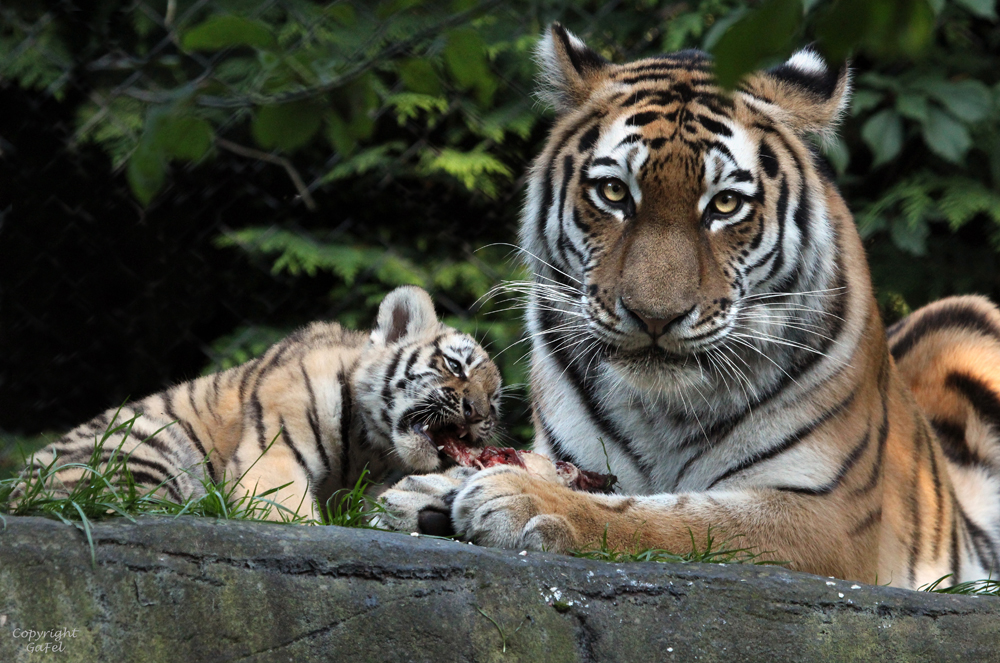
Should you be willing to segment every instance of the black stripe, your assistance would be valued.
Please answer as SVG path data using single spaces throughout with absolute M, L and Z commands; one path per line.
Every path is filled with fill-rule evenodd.
M 852 491 L 852 496 L 857 496 L 869 492 L 879 485 L 882 474 L 882 465 L 884 453 L 889 431 L 888 400 L 887 395 L 881 393 L 882 407 L 882 420 L 879 427 L 878 436 L 877 455 L 871 469 L 871 474 L 865 484 Z
M 978 311 L 970 307 L 962 305 L 948 305 L 936 309 L 920 316 L 899 340 L 891 343 L 891 352 L 894 358 L 898 362 L 925 336 L 930 333 L 942 329 L 951 328 L 975 331 L 1000 342 L 1000 332 L 987 317 Z M 893 326 L 897 332 L 902 321 Z
M 946 457 L 950 462 L 967 467 L 978 465 L 983 466 L 990 466 L 989 461 L 973 451 L 967 444 L 964 427 L 951 421 L 939 418 L 932 418 L 930 422 L 935 432 L 939 443 Z
M 407 361 L 404 371 L 404 375 L 407 380 L 417 380 L 419 376 L 413 373 L 412 369 L 419 357 L 420 353 L 419 348 L 412 353 Z M 438 355 L 443 356 L 443 354 L 440 350 L 437 344 L 438 339 L 435 339 L 435 347 L 438 347 L 438 351 L 435 354 L 436 357 Z M 342 377 L 343 373 L 340 374 Z
M 161 480 L 154 476 L 144 471 L 134 471 L 129 467 L 129 472 L 136 484 L 151 488 L 161 487 L 167 491 L 176 503 L 183 503 L 184 499 L 179 491 L 172 481 L 169 480 L 161 484 Z
M 220 373 L 217 372 L 214 376 L 211 382 L 212 388 L 212 394 L 209 398 L 207 394 L 208 389 L 206 388 L 205 404 L 209 412 L 213 418 L 218 424 L 222 424 L 222 419 L 215 409 L 214 405 L 218 402 L 219 395 L 218 391 L 219 389 L 218 384 Z
M 350 383 L 345 373 L 342 371 L 337 375 L 341 385 L 341 413 L 340 430 L 341 448 L 340 452 L 341 460 L 341 478 L 340 487 L 347 487 L 350 459 L 349 455 L 350 445 L 350 435 L 353 411 L 352 393 Z
M 701 114 L 695 116 L 696 121 L 700 122 L 707 130 L 715 134 L 726 137 L 732 137 L 732 132 L 725 124 Z
M 323 443 L 318 420 L 317 402 L 310 378 L 304 365 L 304 360 L 300 358 L 300 367 L 309 397 L 309 401 L 306 411 L 306 416 L 314 437 L 314 442 L 320 456 L 325 471 L 323 476 L 317 480 L 321 481 L 330 474 L 331 470 L 330 461 Z
M 812 210 L 812 205 L 811 194 L 807 183 L 803 183 L 802 189 L 798 206 L 793 216 L 793 220 L 800 232 L 801 237 L 799 250 L 801 262 L 802 255 L 808 247 L 811 239 L 810 226 Z
M 164 460 L 176 464 L 180 459 L 175 450 L 168 440 L 167 442 L 157 437 L 158 433 L 163 433 L 163 428 L 156 433 L 150 433 L 137 429 L 134 424 L 129 434 L 141 445 L 150 448 L 157 452 Z
M 946 386 L 959 392 L 967 399 L 980 417 L 996 431 L 1000 431 L 1000 398 L 988 385 L 978 379 L 966 374 L 956 372 L 952 372 L 947 377 L 945 381 Z
M 986 568 L 988 572 L 994 572 L 1000 569 L 1000 563 L 998 563 L 997 552 L 990 538 L 984 530 L 971 520 L 959 503 L 955 502 L 964 524 L 972 540 L 974 549 L 982 564 Z
M 400 346 L 395 352 L 384 374 L 383 383 L 381 394 L 384 401 L 389 402 L 392 400 L 393 390 L 392 384 L 395 373 L 401 359 L 403 352 L 408 349 L 408 346 Z
M 547 223 L 551 206 L 553 202 L 553 189 L 552 175 L 553 164 L 567 143 L 583 126 L 603 117 L 603 113 L 593 113 L 587 115 L 564 132 L 560 137 L 553 148 L 551 160 L 544 167 L 545 176 L 542 183 L 543 193 L 543 199 L 536 220 L 536 234 L 539 246 L 548 248 L 547 233 Z M 551 254 L 538 257 L 550 263 L 552 258 Z
M 770 269 L 766 276 L 762 280 L 762 282 L 767 282 L 783 268 L 784 264 L 784 242 L 785 230 L 789 192 L 789 188 L 787 178 L 782 177 L 779 197 L 777 202 L 776 219 L 778 226 L 778 237 L 774 248 L 776 253 Z
M 613 149 L 617 149 L 626 145 L 637 143 L 642 141 L 642 137 L 639 133 L 635 133 L 627 136 L 620 141 Z
M 184 501 L 178 489 L 173 484 L 177 474 L 156 461 L 129 456 L 125 461 L 125 466 L 135 482 L 151 488 L 162 484 L 179 502 Z M 106 468 L 108 462 L 115 453 L 112 449 L 102 454 L 101 462 Z M 133 467 L 142 467 L 147 471 L 133 471 Z M 158 473 L 157 477 L 152 473 Z
M 881 522 L 882 516 L 882 508 L 879 507 L 870 513 L 848 533 L 852 536 L 856 536 L 865 530 Z
M 921 501 L 918 493 L 921 464 L 919 458 L 915 457 L 913 461 L 913 468 L 912 475 L 907 487 L 909 488 L 908 499 L 910 521 L 912 534 L 910 544 L 908 548 L 908 578 L 911 586 L 915 585 L 916 564 L 920 556 L 921 550 L 921 536 L 922 528 Z M 914 449 L 915 455 L 926 442 L 927 430 L 921 424 L 919 412 L 913 411 L 913 417 L 916 437 L 914 441 Z
M 759 153 L 759 160 L 767 176 L 772 179 L 777 176 L 779 167 L 779 162 L 775 154 L 765 140 L 761 142 Z
M 940 471 L 936 455 L 936 445 L 933 444 L 931 432 L 927 429 L 927 425 L 922 423 L 923 435 L 929 456 L 930 460 L 932 477 L 935 495 L 935 503 L 937 506 L 937 513 L 934 522 L 934 546 L 932 555 L 934 559 L 938 558 L 942 541 L 943 531 L 943 527 L 944 505 Z
M 598 125 L 594 125 L 582 135 L 578 143 L 578 152 L 585 153 L 592 149 L 596 142 L 600 134 L 600 129 Z
M 600 157 L 594 159 L 590 162 L 589 167 L 598 166 L 617 166 L 619 162 L 609 157 Z
M 292 451 L 297 463 L 304 469 L 311 485 L 316 483 L 312 473 L 308 465 L 290 436 L 284 421 L 283 417 L 279 417 L 280 435 L 283 441 Z
M 662 113 L 655 111 L 638 112 L 626 119 L 625 126 L 644 126 L 653 122 L 662 117 Z
M 841 483 L 846 475 L 854 466 L 868 448 L 872 437 L 871 424 L 870 421 L 861 439 L 842 463 L 836 475 L 828 483 L 815 487 L 777 487 L 776 490 L 814 496 L 827 495 L 837 488 Z
M 803 70 L 785 63 L 771 69 L 767 73 L 774 78 L 802 89 L 825 100 L 830 99 L 835 92 L 838 79 L 836 74 L 828 70 L 818 73 Z
M 558 233 L 557 246 L 563 263 L 568 271 L 571 267 L 567 251 L 574 254 L 581 266 L 584 262 L 582 255 L 570 241 L 565 232 L 564 224 L 566 203 L 569 185 L 575 173 L 575 169 L 573 161 L 573 154 L 564 156 L 563 165 L 563 172 L 558 205 Z
M 177 416 L 172 403 L 173 395 L 176 391 L 176 387 L 165 392 L 161 397 L 165 405 L 165 412 L 169 418 L 178 422 L 184 430 L 190 441 L 194 444 L 202 458 L 206 459 L 206 465 L 211 476 L 215 481 L 218 477 L 215 472 L 215 468 L 207 451 L 191 425 L 186 421 Z
M 763 452 L 747 458 L 738 464 L 725 471 L 708 485 L 709 490 L 719 483 L 760 463 L 775 457 L 793 448 L 827 422 L 847 409 L 855 399 L 856 392 L 852 392 L 849 396 L 832 408 L 826 411 L 816 419 L 796 431 L 776 445 Z

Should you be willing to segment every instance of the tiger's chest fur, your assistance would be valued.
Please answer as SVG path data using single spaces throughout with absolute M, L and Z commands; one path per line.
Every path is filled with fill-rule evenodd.
M 392 472 L 428 471 L 441 464 L 434 438 L 439 432 L 464 437 L 469 444 L 481 444 L 491 436 L 497 415 L 499 372 L 474 339 L 438 322 L 428 295 L 418 288 L 401 288 L 388 295 L 380 308 L 379 322 L 372 334 L 350 331 L 334 323 L 315 322 L 269 348 L 263 355 L 242 365 L 190 381 L 105 413 L 80 426 L 34 456 L 30 467 L 55 471 L 49 483 L 66 492 L 89 474 L 76 464 L 87 464 L 96 452 L 102 466 L 122 457 L 136 484 L 179 502 L 203 496 L 207 482 L 235 484 L 238 496 L 266 493 L 269 500 L 281 505 L 268 516 L 279 520 L 296 512 L 316 519 L 315 504 L 323 505 L 336 490 L 352 487 L 365 469 L 378 482 Z

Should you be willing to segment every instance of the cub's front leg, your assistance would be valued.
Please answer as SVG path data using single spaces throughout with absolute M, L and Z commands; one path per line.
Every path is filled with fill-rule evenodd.
M 480 545 L 561 552 L 598 545 L 606 537 L 609 548 L 619 550 L 654 548 L 679 553 L 690 551 L 693 542 L 704 542 L 711 531 L 718 539 L 732 538 L 731 545 L 765 554 L 765 559 L 788 562 L 792 568 L 840 578 L 874 582 L 877 567 L 878 543 L 874 534 L 850 536 L 846 505 L 769 489 L 743 489 L 628 497 L 577 492 L 510 466 L 499 466 L 477 473 L 457 492 L 451 506 L 452 520 L 457 534 Z

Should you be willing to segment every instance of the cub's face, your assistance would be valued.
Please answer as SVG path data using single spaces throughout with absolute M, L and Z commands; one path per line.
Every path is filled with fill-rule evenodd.
M 499 414 L 501 380 L 499 370 L 479 344 L 472 337 L 442 326 L 443 334 L 437 336 L 417 351 L 418 358 L 411 368 L 412 386 L 408 396 L 409 406 L 400 416 L 393 440 L 398 454 L 412 467 L 424 469 L 438 469 L 447 458 L 441 449 L 446 443 L 468 446 L 484 446 L 493 434 Z
M 556 25 L 539 48 L 552 99 L 560 112 L 545 151 L 537 160 L 521 240 L 534 255 L 547 257 L 563 275 L 564 287 L 582 290 L 580 305 L 590 334 L 604 346 L 610 359 L 633 375 L 684 363 L 689 357 L 752 334 L 766 333 L 768 322 L 754 305 L 770 294 L 809 288 L 803 266 L 831 237 L 815 175 L 806 135 L 822 131 L 835 120 L 846 100 L 847 75 L 830 72 L 814 53 L 800 52 L 782 67 L 748 78 L 737 93 L 726 93 L 716 85 L 707 56 L 691 51 L 619 65 L 608 64 L 575 37 Z
M 403 287 L 389 294 L 380 309 L 378 323 L 361 364 L 358 400 L 361 404 L 370 440 L 383 446 L 409 471 L 430 471 L 440 468 L 447 458 L 440 450 L 446 443 L 465 446 L 484 446 L 494 432 L 499 415 L 501 377 L 498 369 L 481 346 L 472 337 L 438 322 L 429 296 L 419 288 Z

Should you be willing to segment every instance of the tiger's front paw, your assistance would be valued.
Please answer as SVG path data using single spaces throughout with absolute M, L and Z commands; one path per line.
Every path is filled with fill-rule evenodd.
M 578 545 L 576 531 L 567 519 L 560 514 L 561 498 L 565 499 L 570 491 L 515 467 L 504 465 L 482 471 L 474 475 L 454 496 L 451 511 L 453 525 L 460 536 L 479 545 L 550 552 L 564 552 Z
M 477 470 L 471 468 L 455 467 L 444 473 L 406 476 L 378 498 L 384 510 L 371 521 L 374 526 L 405 532 L 416 532 L 439 536 L 450 536 L 454 534 L 450 514 L 453 499 L 460 489 Z

